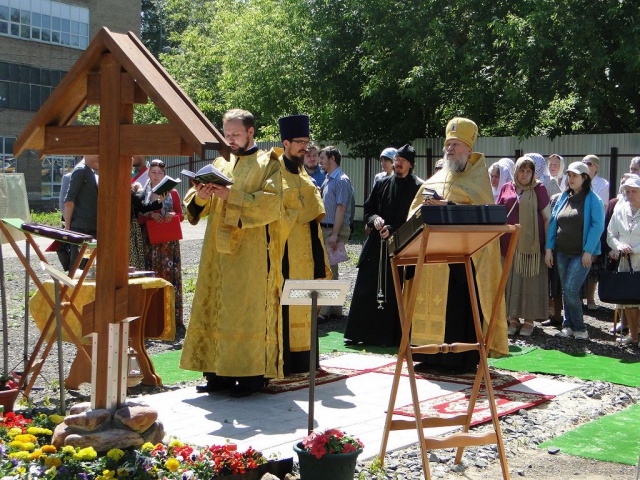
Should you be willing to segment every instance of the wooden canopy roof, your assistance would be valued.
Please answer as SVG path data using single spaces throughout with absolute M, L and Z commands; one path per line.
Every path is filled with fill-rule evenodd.
M 105 54 L 110 54 L 115 62 L 122 66 L 121 85 L 121 100 L 122 104 L 147 103 L 147 96 L 168 120 L 169 124 L 140 125 L 132 124 L 121 124 L 119 155 L 190 155 L 194 152 L 204 158 L 205 150 L 217 150 L 228 159 L 229 146 L 220 133 L 175 82 L 160 64 L 133 33 L 123 34 L 115 33 L 103 27 L 22 133 L 13 146 L 16 158 L 25 149 L 37 150 L 43 155 L 58 154 L 95 155 L 99 153 L 99 126 L 71 126 L 73 121 L 86 105 L 98 104 L 100 97 L 100 65 Z

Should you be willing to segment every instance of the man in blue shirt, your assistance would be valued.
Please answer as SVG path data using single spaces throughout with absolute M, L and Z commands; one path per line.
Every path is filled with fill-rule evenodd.
M 317 147 L 313 142 L 309 142 L 304 158 L 304 167 L 307 173 L 313 180 L 318 187 L 322 186 L 325 179 L 326 175 L 322 168 L 319 166 L 318 159 L 318 151 Z
M 340 169 L 341 154 L 335 146 L 327 146 L 319 151 L 319 164 L 326 173 L 326 177 L 321 187 L 321 192 L 325 209 L 326 215 L 321 224 L 325 245 L 330 263 L 333 279 L 339 279 L 339 262 L 345 260 L 334 260 L 342 253 L 346 256 L 345 244 L 350 236 L 350 226 L 354 200 L 353 189 L 349 177 Z M 320 322 L 330 316 L 342 317 L 342 307 L 337 305 L 332 307 L 323 307 L 319 318 Z

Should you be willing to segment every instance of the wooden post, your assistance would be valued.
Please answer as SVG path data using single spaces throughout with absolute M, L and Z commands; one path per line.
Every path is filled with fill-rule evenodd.
M 98 233 L 100 249 L 100 257 L 97 267 L 95 309 L 95 324 L 98 337 L 96 365 L 95 403 L 92 408 L 109 408 L 115 406 L 109 393 L 111 377 L 117 374 L 117 369 L 110 368 L 110 355 L 108 343 L 110 324 L 119 323 L 127 317 L 127 293 L 128 281 L 130 210 L 131 206 L 129 168 L 123 168 L 122 162 L 127 161 L 130 167 L 131 158 L 120 156 L 120 124 L 131 124 L 133 120 L 133 105 L 121 105 L 121 65 L 114 60 L 111 54 L 104 54 L 101 61 L 100 76 L 100 123 L 99 144 Z M 113 214 L 115 208 L 118 212 L 117 216 Z

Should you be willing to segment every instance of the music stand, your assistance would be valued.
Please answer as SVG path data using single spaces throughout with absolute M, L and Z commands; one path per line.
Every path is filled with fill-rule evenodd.
M 313 431 L 315 392 L 316 360 L 318 354 L 317 349 L 318 338 L 317 333 L 317 324 L 318 306 L 342 306 L 345 301 L 347 292 L 350 287 L 350 281 L 332 280 L 286 280 L 284 286 L 281 299 L 281 305 L 311 305 L 311 313 L 310 363 L 309 392 L 308 435 Z

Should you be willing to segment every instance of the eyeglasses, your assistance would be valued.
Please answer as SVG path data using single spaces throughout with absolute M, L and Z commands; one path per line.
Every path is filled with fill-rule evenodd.
M 150 164 L 151 167 L 156 166 L 163 168 L 165 167 L 165 163 L 162 161 L 157 159 L 151 161 Z
M 302 145 L 306 147 L 307 146 L 311 143 L 311 140 L 302 140 L 292 139 L 291 141 L 292 143 L 296 143 Z
M 581 162 L 584 164 L 590 167 L 591 166 L 594 164 L 590 162 Z

